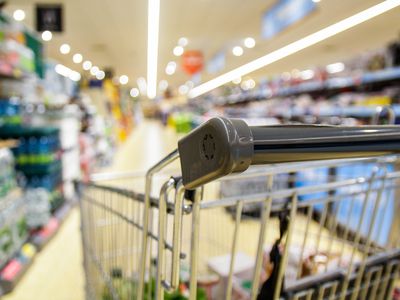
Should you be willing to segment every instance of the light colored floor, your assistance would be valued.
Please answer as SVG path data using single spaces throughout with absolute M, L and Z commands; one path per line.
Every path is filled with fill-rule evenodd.
M 84 299 L 84 277 L 81 262 L 82 258 L 81 243 L 79 231 L 79 212 L 77 208 L 74 208 L 66 220 L 58 233 L 37 256 L 33 264 L 19 283 L 16 289 L 10 294 L 2 299 L 9 300 L 56 299 L 58 300 Z
M 19 283 L 13 292 L 2 299 L 7 300 L 30 300 L 34 299 L 47 300 L 84 300 L 84 274 L 82 264 L 82 254 L 80 230 L 80 217 L 78 208 L 74 208 L 55 237 L 37 256 L 34 263 Z M 157 122 L 146 121 L 134 129 L 133 133 L 123 145 L 121 145 L 115 154 L 113 165 L 107 171 L 145 170 L 148 168 L 176 147 L 177 135 L 171 130 L 166 130 L 162 125 Z

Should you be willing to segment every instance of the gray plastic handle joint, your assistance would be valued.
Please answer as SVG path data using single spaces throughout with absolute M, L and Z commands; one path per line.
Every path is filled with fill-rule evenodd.
M 188 189 L 192 189 L 233 172 L 244 172 L 250 165 L 252 160 L 254 148 L 252 133 L 249 127 L 243 120 L 237 119 L 214 118 L 204 123 L 178 142 L 178 148 L 181 162 L 183 185 Z

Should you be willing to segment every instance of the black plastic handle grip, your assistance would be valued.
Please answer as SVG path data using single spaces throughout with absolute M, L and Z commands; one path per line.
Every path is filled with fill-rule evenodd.
M 234 172 L 243 172 L 252 164 L 262 164 L 329 159 L 366 157 L 396 153 L 400 152 L 400 126 L 364 126 L 354 127 L 306 125 L 268 126 L 249 127 L 242 119 L 213 118 L 198 127 L 178 142 L 178 147 L 181 163 L 183 182 L 187 189 L 192 189 Z

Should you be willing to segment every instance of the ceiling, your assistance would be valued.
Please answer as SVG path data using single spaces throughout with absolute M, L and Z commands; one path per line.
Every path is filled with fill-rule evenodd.
M 161 1 L 159 55 L 159 80 L 166 79 L 173 86 L 178 86 L 191 78 L 180 69 L 172 76 L 164 74 L 165 67 L 169 61 L 174 60 L 179 64 L 180 59 L 173 55 L 172 51 L 179 38 L 185 36 L 190 40 L 187 49 L 194 49 L 203 51 L 206 62 L 222 50 L 226 53 L 225 68 L 220 72 L 225 72 L 333 23 L 380 2 L 379 0 L 323 0 L 318 3 L 318 9 L 309 16 L 267 41 L 261 39 L 261 21 L 263 13 L 278 0 L 165 0 Z M 127 74 L 130 79 L 129 85 L 134 86 L 138 77 L 146 77 L 147 15 L 147 0 L 43 0 L 38 3 L 62 3 L 64 7 L 65 31 L 60 34 L 54 34 L 53 39 L 46 44 L 47 55 L 78 71 L 82 71 L 82 66 L 72 63 L 72 55 L 78 52 L 101 68 L 112 67 L 117 75 Z M 363 24 L 260 70 L 250 75 L 257 78 L 290 70 L 335 62 L 358 54 L 366 50 L 378 48 L 397 37 L 400 31 L 400 8 L 396 8 Z M 28 0 L 11 0 L 5 10 L 11 13 L 18 8 L 25 10 L 27 16 L 24 23 L 33 28 L 36 1 Z M 242 43 L 243 39 L 248 36 L 254 37 L 257 43 L 254 49 L 246 49 L 242 57 L 236 57 L 231 54 L 231 48 Z M 60 54 L 59 46 L 65 42 L 71 45 L 72 51 L 67 55 Z M 205 70 L 202 74 L 202 82 L 219 74 L 208 74 Z

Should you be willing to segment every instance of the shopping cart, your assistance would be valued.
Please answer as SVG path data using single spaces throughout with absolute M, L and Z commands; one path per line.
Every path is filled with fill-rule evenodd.
M 353 299 L 392 299 L 400 271 L 400 204 L 398 197 L 400 174 L 399 170 L 400 130 L 395 126 L 355 127 L 311 126 L 290 126 L 250 127 L 240 120 L 213 118 L 179 141 L 177 149 L 144 174 L 131 173 L 93 175 L 91 182 L 82 185 L 81 210 L 87 299 Z M 258 206 L 259 214 L 249 217 L 243 213 L 249 205 Z M 165 171 L 168 166 L 175 166 L 179 158 L 182 168 Z

